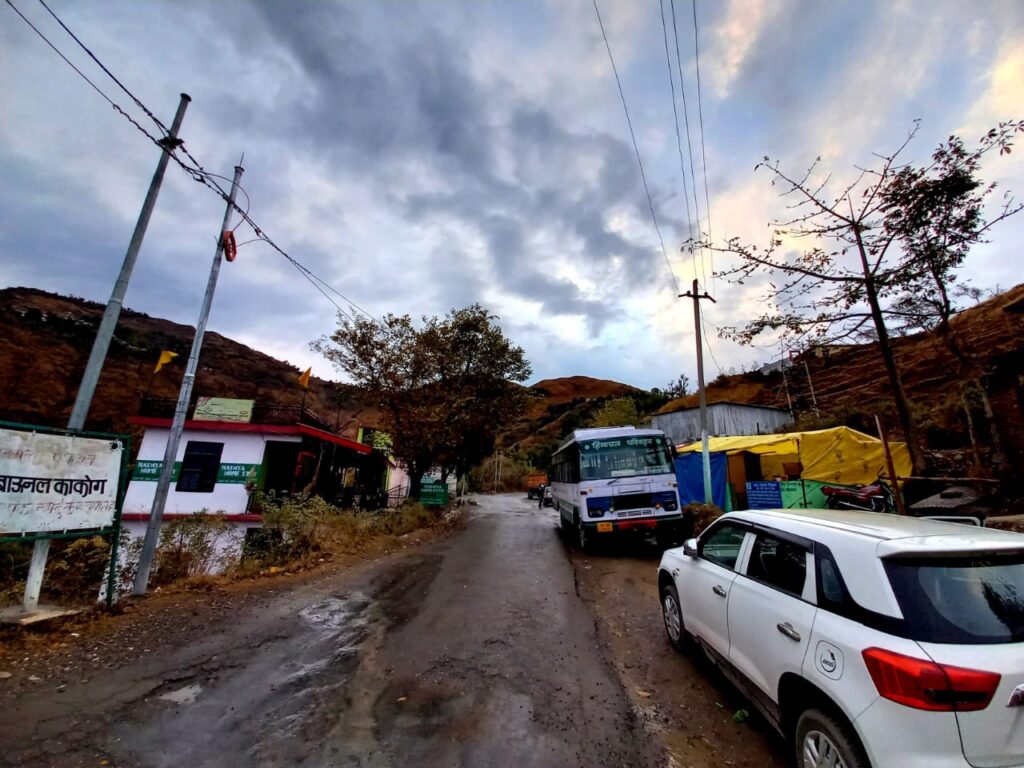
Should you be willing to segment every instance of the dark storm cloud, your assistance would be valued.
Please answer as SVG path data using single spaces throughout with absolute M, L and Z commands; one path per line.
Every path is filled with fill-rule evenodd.
M 557 259 L 570 259 L 600 283 L 632 287 L 648 284 L 658 272 L 661 256 L 648 244 L 634 241 L 608 226 L 612 211 L 625 210 L 646 226 L 649 218 L 632 149 L 618 139 L 602 133 L 576 133 L 561 125 L 548 110 L 518 97 L 511 83 L 476 76 L 464 44 L 430 25 L 428 18 L 391 34 L 381 34 L 379 18 L 331 5 L 307 4 L 297 6 L 259 5 L 267 29 L 299 66 L 304 78 L 295 81 L 288 109 L 252 117 L 284 142 L 307 144 L 314 155 L 350 174 L 356 170 L 410 221 L 434 224 L 454 221 L 476 232 L 486 245 L 490 266 L 489 281 L 507 293 L 540 302 L 547 313 L 584 315 L 594 335 L 614 313 L 617 290 L 602 300 L 584 296 L 572 281 L 550 276 L 550 265 Z M 574 253 L 540 253 L 528 239 L 539 231 L 575 242 Z

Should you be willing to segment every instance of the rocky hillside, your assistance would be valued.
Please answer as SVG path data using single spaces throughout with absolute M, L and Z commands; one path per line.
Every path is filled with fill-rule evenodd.
M 62 427 L 67 421 L 103 309 L 101 304 L 26 288 L 8 288 L 0 291 L 0 419 Z M 176 399 L 195 328 L 124 309 L 121 316 L 89 416 L 87 429 L 120 432 L 128 431 L 127 419 L 138 412 L 143 394 Z M 301 405 L 303 393 L 297 382 L 300 371 L 295 367 L 213 332 L 207 332 L 193 395 L 245 398 L 278 405 Z M 359 425 L 376 423 L 377 413 L 363 402 L 359 390 L 312 377 L 305 405 L 326 423 L 353 437 Z M 161 350 L 176 351 L 180 356 L 154 376 L 152 371 Z

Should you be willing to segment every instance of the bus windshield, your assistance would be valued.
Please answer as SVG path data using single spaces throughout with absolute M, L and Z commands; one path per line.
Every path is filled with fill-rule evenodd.
M 668 474 L 673 472 L 672 461 L 664 438 L 659 435 L 648 435 L 603 439 L 583 440 L 579 442 L 581 475 L 581 480 L 595 480 L 634 476 Z

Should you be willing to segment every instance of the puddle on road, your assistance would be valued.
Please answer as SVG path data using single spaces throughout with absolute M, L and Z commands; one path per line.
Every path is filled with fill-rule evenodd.
M 286 678 L 287 683 L 294 684 L 319 675 L 327 670 L 354 666 L 358 658 L 358 647 L 366 637 L 371 620 L 369 615 L 372 602 L 369 597 L 360 592 L 344 598 L 328 598 L 301 610 L 299 614 L 306 623 L 322 634 L 322 641 L 327 643 L 329 650 L 310 661 L 304 663 L 296 659 L 293 663 L 295 671 Z
M 158 697 L 160 700 L 167 701 L 177 704 L 189 704 L 194 703 L 204 688 L 198 684 L 192 684 L 163 694 Z
M 355 592 L 352 596 L 344 598 L 328 598 L 320 602 L 302 609 L 299 614 L 308 624 L 329 634 L 342 633 L 356 628 L 365 627 L 366 623 L 366 612 L 372 600 L 364 594 Z

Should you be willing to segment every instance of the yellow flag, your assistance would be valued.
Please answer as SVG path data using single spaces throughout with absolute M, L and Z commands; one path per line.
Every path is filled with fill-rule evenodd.
M 309 384 L 311 372 L 311 367 L 306 369 L 306 371 L 301 374 L 298 379 L 299 383 L 303 388 L 307 389 L 309 388 Z
M 158 373 L 164 365 L 170 362 L 179 355 L 177 353 L 165 350 L 160 353 L 159 358 L 154 370 L 154 373 Z

